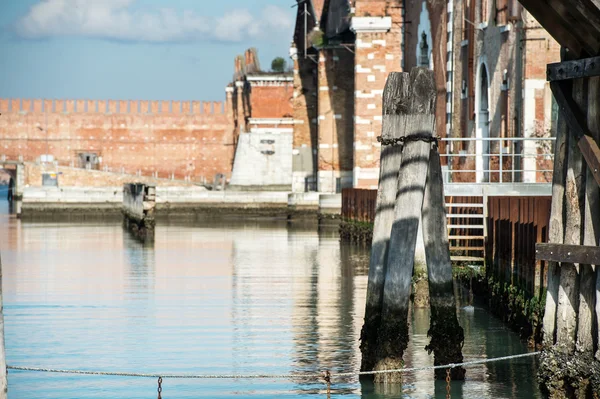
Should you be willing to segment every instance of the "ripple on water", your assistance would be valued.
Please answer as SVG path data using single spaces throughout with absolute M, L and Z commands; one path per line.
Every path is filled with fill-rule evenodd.
M 144 248 L 125 234 L 119 223 L 26 223 L 4 217 L 0 232 L 3 239 L 4 291 L 7 360 L 12 365 L 128 371 L 211 374 L 262 374 L 339 372 L 356 371 L 360 368 L 359 334 L 362 325 L 367 281 L 368 251 L 340 243 L 334 234 L 276 224 L 200 225 L 159 223 L 153 248 Z M 11 371 L 9 377 L 10 397 L 27 399 L 82 398 L 148 398 L 156 395 L 156 380 L 115 377 L 80 376 Z M 295 378 L 291 380 L 164 380 L 162 396 L 182 398 L 222 398 L 325 397 L 324 383 Z M 535 360 L 529 359 L 469 367 L 466 382 L 452 382 L 452 398 L 526 398 L 539 396 L 535 386 Z M 460 321 L 465 330 L 464 359 L 486 358 L 527 351 L 518 338 L 478 306 L 459 309 Z M 433 381 L 431 372 L 409 374 L 402 389 L 376 385 L 350 377 L 334 380 L 332 397 L 384 399 L 399 398 L 445 398 L 445 383 Z M 405 356 L 407 366 L 433 365 L 433 359 L 423 349 L 427 343 L 428 312 L 416 310 L 411 325 L 411 341 Z

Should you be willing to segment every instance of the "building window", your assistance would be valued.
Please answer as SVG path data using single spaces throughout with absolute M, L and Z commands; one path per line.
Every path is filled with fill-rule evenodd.
M 482 23 L 486 23 L 488 20 L 488 1 L 486 0 L 481 0 L 480 18 L 480 22 Z
M 418 65 L 424 67 L 429 67 L 430 63 L 429 62 L 429 47 L 427 43 L 427 34 L 423 30 L 421 37 L 421 41 L 419 46 L 420 48 L 420 52 Z

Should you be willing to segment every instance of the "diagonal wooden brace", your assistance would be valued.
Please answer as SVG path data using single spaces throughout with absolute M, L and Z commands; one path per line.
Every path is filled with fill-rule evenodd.
M 592 174 L 597 184 L 600 185 L 600 149 L 595 141 L 591 136 L 587 125 L 585 116 L 574 101 L 571 94 L 572 90 L 572 86 L 570 81 L 554 81 L 550 83 L 551 89 L 566 121 L 571 133 L 577 140 L 578 147 L 581 151 L 586 162 L 589 170 Z

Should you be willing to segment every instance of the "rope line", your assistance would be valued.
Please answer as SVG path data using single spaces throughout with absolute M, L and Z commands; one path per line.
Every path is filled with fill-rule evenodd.
M 331 378 L 361 375 L 371 375 L 391 373 L 404 373 L 429 370 L 446 369 L 450 369 L 458 367 L 467 367 L 475 365 L 540 355 L 541 351 L 527 353 L 500 357 L 496 358 L 476 360 L 459 363 L 452 363 L 445 365 L 416 367 L 387 370 L 379 370 L 355 372 L 333 373 L 328 372 L 316 374 L 248 374 L 244 375 L 228 374 L 168 374 L 124 372 L 96 371 L 76 370 L 45 368 L 18 366 L 7 365 L 7 370 L 43 372 L 69 374 L 113 376 L 128 377 L 156 378 L 189 379 L 286 379 L 299 378 L 322 379 L 329 375 Z

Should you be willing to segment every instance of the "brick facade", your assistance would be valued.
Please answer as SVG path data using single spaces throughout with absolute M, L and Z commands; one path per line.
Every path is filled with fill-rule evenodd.
M 552 108 L 552 96 L 545 78 L 545 65 L 559 60 L 559 46 L 531 15 L 524 10 L 517 1 L 505 0 L 468 2 L 463 0 L 455 0 L 452 9 L 454 34 L 452 46 L 454 75 L 453 80 L 451 132 L 452 137 L 482 138 L 513 137 L 549 137 L 553 135 Z M 480 156 L 453 156 L 451 166 L 455 170 L 490 170 L 486 172 L 453 173 L 454 181 L 500 181 L 500 158 L 494 155 L 487 158 Z M 478 154 L 487 153 L 498 154 L 502 151 L 507 154 L 535 154 L 538 150 L 539 143 L 527 142 L 515 144 L 492 142 L 473 142 L 454 145 L 447 151 L 453 154 Z M 532 157 L 521 162 L 520 158 L 503 157 L 502 164 L 503 169 L 524 169 L 533 171 L 515 175 L 516 180 L 527 182 L 546 181 L 547 175 L 532 172 L 546 162 Z M 511 181 L 514 175 L 503 173 L 502 182 Z M 464 20 L 474 21 L 472 25 Z
M 90 166 L 95 169 L 116 171 L 149 176 L 157 174 L 161 177 L 189 178 L 195 181 L 211 180 L 218 173 L 230 174 L 233 155 L 233 139 L 230 113 L 226 112 L 231 106 L 220 102 L 123 101 L 23 100 L 0 99 L 0 154 L 14 160 L 36 161 L 48 153 L 61 165 L 67 166 L 84 167 L 88 160 L 82 157 L 91 156 Z
M 231 175 L 237 139 L 240 132 L 249 132 L 253 129 L 277 129 L 283 124 L 291 133 L 294 116 L 292 101 L 294 89 L 291 74 L 274 74 L 261 72 L 256 50 L 250 49 L 235 59 L 234 81 L 226 87 L 226 102 L 180 101 L 74 100 L 0 99 L 0 154 L 11 160 L 38 161 L 48 153 L 59 165 L 146 176 L 189 180 L 197 182 L 212 181 L 216 174 L 224 174 L 228 179 Z M 94 186 L 94 182 L 90 180 L 87 185 Z
M 315 97 L 318 111 L 317 133 L 299 125 L 294 128 L 295 146 L 310 144 L 318 159 L 319 191 L 331 191 L 334 184 L 333 179 L 339 178 L 338 187 L 376 187 L 379 175 L 379 146 L 376 139 L 381 133 L 381 105 L 383 88 L 389 72 L 407 70 L 417 66 L 433 67 L 438 95 L 436 106 L 436 134 L 441 137 L 469 138 L 486 137 L 544 137 L 552 134 L 553 101 L 545 79 L 545 64 L 559 60 L 559 46 L 520 5 L 517 0 L 457 0 L 450 2 L 427 0 L 408 2 L 397 0 L 327 0 L 307 2 L 309 12 L 320 17 L 305 24 L 304 14 L 299 11 L 293 46 L 296 67 L 294 113 L 297 119 L 312 120 Z M 500 153 L 500 142 L 472 141 L 440 145 L 444 167 L 456 170 L 481 170 L 453 174 L 454 181 L 499 180 L 499 173 L 481 172 L 482 169 L 495 170 L 499 168 L 499 157 L 463 156 L 458 154 Z M 354 96 L 330 96 L 332 70 L 335 76 L 349 78 L 353 74 Z M 327 117 L 335 109 L 346 110 L 352 100 L 354 109 L 352 129 L 342 130 Z M 502 149 L 511 153 L 536 154 L 538 144 L 525 143 Z M 505 168 L 539 168 L 541 161 L 532 160 L 533 164 L 513 164 L 508 158 L 502 161 Z M 332 151 L 331 146 L 344 147 L 347 140 L 352 140 L 352 154 Z M 536 173 L 514 177 L 520 181 L 535 181 Z M 353 57 L 340 62 L 343 52 L 349 50 Z M 347 159 L 352 161 L 351 176 L 345 166 Z M 307 54 L 308 61 L 301 62 L 303 54 Z

